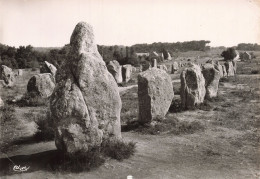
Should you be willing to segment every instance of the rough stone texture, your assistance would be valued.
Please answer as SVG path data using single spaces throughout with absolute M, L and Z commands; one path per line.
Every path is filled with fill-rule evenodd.
M 205 96 L 206 92 L 205 85 L 205 80 L 202 73 L 201 74 L 201 70 L 200 66 L 193 64 L 189 64 L 188 67 L 183 70 L 180 76 L 181 82 L 181 97 L 182 107 L 186 109 L 192 109 L 198 104 L 203 103 Z
M 229 62 L 225 62 L 224 64 L 226 68 L 227 74 L 227 76 L 234 76 L 234 69 L 233 65 L 231 61 L 227 61 Z
M 223 73 L 223 77 L 227 77 L 227 73 L 225 65 L 221 65 L 222 67 Z
M 217 70 L 219 70 L 220 76 L 220 78 L 224 77 L 224 75 L 222 65 L 219 64 L 221 63 L 218 63 Z
M 237 61 L 235 60 L 233 60 L 232 63 L 234 71 L 234 74 L 236 74 L 237 66 Z
M 152 62 L 152 67 L 158 68 L 157 67 L 157 59 L 153 59 Z
M 122 74 L 123 80 L 124 82 L 128 82 L 131 78 L 132 70 L 132 66 L 130 65 L 123 65 L 122 68 Z
M 138 88 L 139 110 L 139 121 L 142 123 L 152 122 L 155 119 L 159 119 L 157 118 L 163 119 L 167 112 L 171 104 L 174 95 L 173 88 L 171 80 L 171 77 L 163 70 L 155 68 L 153 68 L 139 74 L 138 77 Z
M 0 96 L 0 107 L 4 106 L 4 102 L 3 101 Z
M 44 65 L 40 68 L 40 73 L 50 73 L 55 77 L 57 70 L 57 68 L 52 64 L 46 61 L 44 61 Z
M 122 78 L 122 66 L 120 66 L 119 62 L 115 60 L 111 61 L 110 61 L 107 66 L 108 71 L 112 74 L 114 78 L 117 83 L 122 83 L 123 79 Z
M 167 72 L 168 69 L 167 69 L 166 65 L 158 65 L 158 68 Z
M 174 74 L 179 68 L 179 66 L 177 62 L 174 62 L 171 67 L 171 73 Z
M 32 76 L 28 82 L 27 87 L 27 92 L 30 93 L 35 93 L 40 96 L 44 98 L 50 97 L 52 94 L 55 87 L 55 81 L 53 75 L 49 73 L 42 73 L 44 74 L 39 74 Z
M 222 67 L 219 62 L 220 61 L 211 60 L 211 59 L 206 62 L 206 63 L 214 65 L 214 68 L 219 71 L 220 75 L 220 77 L 223 77 L 224 76 Z
M 94 39 L 92 27 L 85 22 L 78 23 L 73 32 L 70 41 L 71 49 L 69 53 L 70 55 L 58 72 L 56 77 L 57 85 L 51 99 L 51 103 L 50 107 L 54 124 L 55 136 L 55 144 L 58 149 L 73 154 L 76 152 L 86 152 L 93 148 L 101 145 L 102 141 L 106 139 L 111 140 L 120 140 L 121 136 L 120 113 L 122 105 L 118 87 L 114 78 L 107 68 L 101 56 L 98 52 Z
M 208 99 L 210 99 L 217 96 L 219 82 L 220 76 L 220 71 L 213 66 L 215 65 L 211 64 L 208 63 L 204 65 L 202 69 L 202 73 L 205 79 L 206 95 L 205 97 Z
M 2 65 L 0 70 L 1 74 L 1 79 L 5 80 L 4 81 L 4 85 L 8 87 L 12 87 L 14 85 L 15 81 L 15 76 L 11 68 L 8 67 L 4 65 Z

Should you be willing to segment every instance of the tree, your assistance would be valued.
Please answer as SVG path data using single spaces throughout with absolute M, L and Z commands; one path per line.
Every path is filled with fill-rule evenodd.
M 228 48 L 227 50 L 222 52 L 221 56 L 224 57 L 224 60 L 233 60 L 236 56 L 237 55 L 235 49 L 233 48 Z

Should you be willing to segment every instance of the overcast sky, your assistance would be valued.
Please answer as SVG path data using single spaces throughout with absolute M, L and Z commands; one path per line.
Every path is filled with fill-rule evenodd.
M 200 40 L 211 40 L 211 46 L 232 46 L 242 42 L 249 43 L 260 43 L 260 8 L 259 1 L 251 0 L 0 0 L 0 43 L 18 47 L 20 45 L 31 45 L 37 47 L 59 47 L 69 43 L 70 37 L 75 26 L 78 22 L 83 21 L 90 23 L 94 28 L 97 43 L 104 45 L 132 45 L 138 43 L 169 42 Z

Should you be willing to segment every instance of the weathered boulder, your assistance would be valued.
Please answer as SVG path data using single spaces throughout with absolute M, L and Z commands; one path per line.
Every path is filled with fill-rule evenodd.
M 122 83 L 123 79 L 122 78 L 122 66 L 120 66 L 119 62 L 115 60 L 111 61 L 110 61 L 107 66 L 108 71 L 112 74 L 114 78 L 117 83 Z
M 166 65 L 158 65 L 158 68 L 167 72 L 168 69 L 167 69 Z
M 15 81 L 15 76 L 11 68 L 8 67 L 4 65 L 2 65 L 0 70 L 1 72 L 1 79 L 5 80 L 4 81 L 4 85 L 8 87 L 12 87 L 14 85 Z
M 27 88 L 27 92 L 30 93 L 34 93 L 42 97 L 43 98 L 47 98 L 51 96 L 55 87 L 55 81 L 53 75 L 49 73 L 44 73 L 42 74 L 37 74 L 31 77 L 29 81 L 28 80 Z
M 205 85 L 205 80 L 202 73 L 201 74 L 201 70 L 200 66 L 193 64 L 189 64 L 189 67 L 185 68 L 182 72 L 180 76 L 181 82 L 181 97 L 182 107 L 186 109 L 192 109 L 197 105 L 203 103 L 205 96 L 206 92 Z
M 55 77 L 57 70 L 57 68 L 52 64 L 46 61 L 44 61 L 44 65 L 40 68 L 40 73 L 50 73 Z
M 155 119 L 163 119 L 167 112 L 171 104 L 174 95 L 173 88 L 171 80 L 171 77 L 163 70 L 155 68 L 153 68 L 139 74 L 138 77 L 138 89 L 139 111 L 139 121 L 142 123 L 152 122 Z
M 152 59 L 152 67 L 157 68 L 157 59 Z
M 202 71 L 202 73 L 205 79 L 206 96 L 204 96 L 208 99 L 210 99 L 217 96 L 219 82 L 220 76 L 220 71 L 213 66 L 215 65 L 208 63 L 207 63 L 203 66 Z
M 117 84 L 114 78 L 107 68 L 102 58 L 97 49 L 97 46 L 94 39 L 93 29 L 90 25 L 84 22 L 80 22 L 76 26 L 72 34 L 70 41 L 70 49 L 69 56 L 57 74 L 56 80 L 57 84 L 50 101 L 50 106 L 55 134 L 55 143 L 57 148 L 71 154 L 78 152 L 86 152 L 100 145 L 105 139 L 110 140 L 120 140 L 121 136 L 120 113 L 122 105 Z
M 123 80 L 124 82 L 128 82 L 131 78 L 132 70 L 132 66 L 130 65 L 123 65 L 122 68 L 122 74 Z
M 222 67 L 223 73 L 223 77 L 227 77 L 227 73 L 225 65 L 221 65 Z
M 226 67 L 227 75 L 228 76 L 234 76 L 234 69 L 233 65 L 231 61 L 228 61 L 224 63 L 225 67 Z
M 174 62 L 171 67 L 171 73 L 174 74 L 179 68 L 179 66 L 177 62 Z

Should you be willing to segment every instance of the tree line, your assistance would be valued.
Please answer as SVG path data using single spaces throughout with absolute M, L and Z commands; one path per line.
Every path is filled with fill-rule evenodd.
M 67 55 L 68 49 L 67 51 L 68 46 L 64 46 L 63 48 L 57 49 L 53 49 L 46 51 L 39 51 L 34 49 L 31 45 L 25 46 L 19 46 L 19 48 L 17 48 L 1 44 L 0 45 L 0 65 L 5 65 L 11 68 L 15 69 L 20 68 L 18 69 L 29 68 L 39 68 L 41 64 L 45 61 L 47 61 L 53 64 L 58 67 L 66 57 Z
M 211 41 L 201 40 L 199 41 L 178 42 L 174 43 L 161 43 L 161 42 L 149 44 L 136 44 L 132 46 L 117 46 L 119 45 L 110 46 L 98 45 L 98 50 L 101 55 L 106 63 L 112 60 L 117 60 L 121 65 L 128 64 L 137 65 L 140 61 L 140 57 L 137 56 L 136 53 L 150 53 L 152 52 L 163 53 L 166 59 L 169 53 L 172 57 L 176 52 L 195 51 L 206 51 L 210 49 L 210 46 L 206 45 Z M 0 65 L 5 65 L 15 69 L 16 68 L 38 68 L 45 60 L 53 64 L 58 68 L 66 58 L 68 54 L 69 48 L 68 44 L 61 48 L 35 48 L 30 45 L 26 46 L 20 46 L 17 48 L 1 44 L 0 45 Z M 235 48 L 236 50 L 253 51 L 260 50 L 260 45 L 256 44 L 244 43 L 239 43 Z M 160 61 L 161 59 L 157 59 Z

